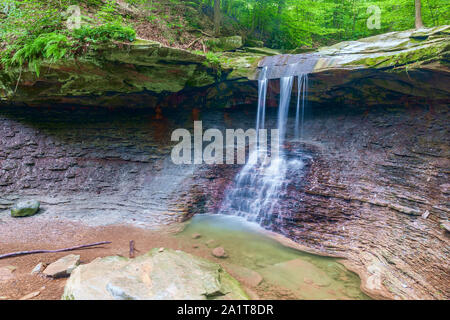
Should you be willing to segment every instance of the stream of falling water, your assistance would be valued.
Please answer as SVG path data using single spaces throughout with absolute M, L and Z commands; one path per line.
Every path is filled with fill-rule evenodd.
M 292 73 L 297 65 L 289 65 L 286 69 L 285 76 L 280 78 L 280 97 L 277 122 L 278 136 L 278 153 L 274 155 L 269 155 L 267 144 L 259 142 L 257 147 L 249 156 L 249 160 L 236 177 L 233 186 L 227 191 L 219 213 L 236 215 L 244 217 L 250 221 L 254 221 L 269 228 L 273 221 L 273 214 L 286 192 L 287 182 L 286 184 L 288 170 L 302 170 L 304 165 L 300 159 L 288 160 L 283 148 L 287 135 L 289 109 L 295 77 Z M 307 100 L 308 78 L 307 72 L 297 76 L 298 92 L 294 134 L 296 139 L 302 138 L 306 98 Z M 256 124 L 256 130 L 265 128 L 266 104 L 266 99 L 269 82 L 267 75 L 271 70 L 265 66 L 260 73 L 259 83 L 259 94 Z

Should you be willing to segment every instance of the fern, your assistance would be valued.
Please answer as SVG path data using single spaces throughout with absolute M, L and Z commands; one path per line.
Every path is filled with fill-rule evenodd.
M 23 46 L 15 52 L 10 60 L 3 58 L 1 62 L 6 62 L 6 66 L 22 66 L 27 63 L 30 70 L 34 70 L 38 77 L 40 73 L 40 67 L 41 61 L 45 59 L 54 62 L 60 60 L 66 55 L 71 44 L 66 35 L 52 32 L 53 33 L 42 34 L 32 40 L 25 42 Z
M 84 26 L 79 29 L 74 30 L 73 37 L 82 42 L 91 42 L 95 43 L 100 42 L 106 42 L 111 40 L 126 41 L 134 41 L 136 37 L 136 31 L 132 28 L 113 23 L 109 23 L 99 26 L 95 27 L 89 26 Z

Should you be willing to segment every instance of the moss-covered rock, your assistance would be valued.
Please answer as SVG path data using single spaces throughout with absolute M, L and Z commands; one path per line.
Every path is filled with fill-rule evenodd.
M 265 57 L 265 54 L 257 53 L 244 52 L 228 52 L 220 54 L 219 57 L 222 69 L 226 71 L 227 74 L 226 79 L 229 80 L 244 79 L 246 80 L 255 78 L 255 73 L 256 73 L 259 61 Z
M 40 206 L 40 202 L 38 201 L 32 200 L 29 200 L 25 201 L 21 201 L 15 204 L 11 209 L 11 216 L 14 217 L 26 217 L 31 216 L 35 214 L 39 211 Z
M 450 26 L 442 26 L 434 28 L 387 33 L 355 41 L 345 41 L 329 47 L 322 48 L 315 52 L 300 54 L 289 54 L 266 57 L 259 62 L 259 70 L 268 65 L 271 71 L 267 73 L 269 78 L 278 78 L 285 74 L 298 74 L 306 72 L 310 73 L 310 84 L 308 99 L 320 103 L 340 103 L 367 106 L 371 105 L 404 104 L 448 104 L 450 100 L 450 90 L 448 83 L 450 76 L 449 62 L 450 58 L 450 40 L 449 36 Z
M 241 36 L 230 36 L 232 37 L 227 37 L 215 38 L 211 39 L 206 42 L 208 49 L 218 52 L 221 51 L 229 51 L 237 49 L 242 47 L 243 45 L 243 41 Z
M 57 62 L 43 61 L 41 67 L 41 73 L 38 77 L 33 70 L 15 68 L 7 69 L 0 67 L 0 103 L 26 104 L 31 106 L 63 104 L 114 107 L 126 107 L 155 106 L 157 102 L 168 96 L 181 91 L 195 90 L 195 88 L 211 86 L 225 78 L 231 80 L 253 77 L 258 62 L 265 54 L 237 52 L 216 53 L 220 58 L 217 64 L 212 65 L 205 54 L 174 48 L 166 47 L 157 42 L 139 39 L 131 43 L 98 45 L 77 58 L 66 59 Z M 236 46 L 242 46 L 242 38 L 231 37 L 229 43 L 236 41 Z
M 38 77 L 34 71 L 26 69 L 0 69 L 0 101 L 33 104 L 44 102 L 64 103 L 74 97 L 88 96 L 91 104 L 103 104 L 101 98 L 109 94 L 130 94 L 142 92 L 151 92 L 156 94 L 178 92 L 189 86 L 203 86 L 213 84 L 217 77 L 217 71 L 204 65 L 205 56 L 180 49 L 165 47 L 154 41 L 139 40 L 135 43 L 118 45 L 114 44 L 100 46 L 91 49 L 81 57 L 63 60 L 56 62 L 44 61 L 41 67 L 42 73 Z
M 387 33 L 355 41 L 343 42 L 330 47 L 323 48 L 318 51 L 321 57 L 316 66 L 315 71 L 321 71 L 326 69 L 347 68 L 351 67 L 360 68 L 392 69 L 398 71 L 405 68 L 409 69 L 427 65 L 431 68 L 440 68 L 444 65 L 448 65 L 448 54 L 450 46 L 450 38 L 449 36 L 450 26 L 441 26 L 434 28 Z

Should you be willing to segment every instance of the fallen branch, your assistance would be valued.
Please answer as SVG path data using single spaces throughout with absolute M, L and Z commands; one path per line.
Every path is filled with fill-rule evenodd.
M 189 49 L 191 47 L 197 42 L 201 40 L 202 40 L 201 36 L 200 38 L 198 38 L 191 42 L 186 48 L 187 49 Z
M 199 32 L 204 35 L 209 37 L 214 38 L 214 36 L 203 31 L 204 30 L 196 29 L 191 29 L 186 31 L 191 32 Z
M 24 251 L 11 253 L 0 255 L 0 259 L 19 256 L 24 255 L 42 253 L 54 253 L 70 251 L 97 246 L 105 244 L 111 244 L 111 242 L 107 241 L 105 242 L 101 242 L 85 245 L 78 246 L 67 248 L 55 250 L 42 250 Z

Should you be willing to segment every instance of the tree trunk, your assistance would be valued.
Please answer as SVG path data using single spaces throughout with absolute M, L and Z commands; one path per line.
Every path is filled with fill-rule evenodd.
M 279 0 L 278 9 L 278 16 L 281 15 L 284 9 L 285 5 L 285 0 Z
M 419 29 L 423 27 L 422 17 L 421 10 L 421 0 L 415 0 L 415 25 L 416 29 Z
M 214 28 L 215 34 L 217 37 L 220 33 L 221 16 L 220 7 L 220 0 L 214 0 Z

